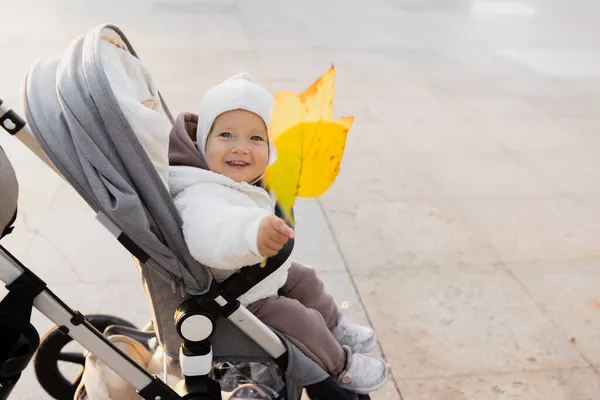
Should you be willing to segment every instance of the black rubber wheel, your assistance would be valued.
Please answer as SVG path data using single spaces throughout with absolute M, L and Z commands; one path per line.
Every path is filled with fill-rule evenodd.
M 41 386 L 49 395 L 58 400 L 73 400 L 74 395 L 82 377 L 85 360 L 84 354 L 79 352 L 62 352 L 63 348 L 72 341 L 72 338 L 64 334 L 56 326 L 48 331 L 41 341 L 34 359 L 34 369 L 37 379 Z M 108 315 L 101 315 L 98 314 L 85 316 L 85 319 L 101 332 L 111 325 L 120 325 L 128 327 L 135 328 L 135 326 L 129 322 L 120 318 Z M 63 362 L 81 365 L 81 369 L 74 379 L 69 379 L 63 375 L 59 368 L 59 362 Z

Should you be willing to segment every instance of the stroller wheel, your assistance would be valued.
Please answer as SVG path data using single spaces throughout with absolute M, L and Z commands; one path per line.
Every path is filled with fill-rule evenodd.
M 69 336 L 64 334 L 56 326 L 49 330 L 41 341 L 34 359 L 34 370 L 38 381 L 44 390 L 55 399 L 60 400 L 73 400 L 74 395 L 82 377 L 85 361 L 85 355 L 81 352 L 74 352 L 62 351 L 73 339 Z M 119 325 L 134 328 L 136 327 L 129 322 L 115 316 L 95 314 L 85 316 L 85 319 L 101 332 L 111 325 Z M 81 365 L 79 371 L 73 379 L 69 379 L 63 374 L 59 368 L 59 362 Z

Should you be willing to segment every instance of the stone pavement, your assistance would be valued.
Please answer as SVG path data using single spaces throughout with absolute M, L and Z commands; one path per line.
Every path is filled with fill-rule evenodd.
M 23 0 L 3 3 L 0 30 L 0 98 L 19 109 L 19 80 L 36 58 L 59 54 L 74 37 L 103 22 L 112 22 L 123 29 L 154 76 L 173 111 L 194 110 L 208 86 L 245 69 L 273 90 L 301 90 L 334 63 L 338 70 L 336 115 L 355 115 L 340 176 L 332 189 L 318 200 L 300 201 L 297 257 L 319 268 L 328 288 L 356 320 L 372 324 L 379 334 L 382 351 L 392 366 L 393 380 L 374 399 L 434 400 L 493 399 L 558 400 L 600 399 L 600 224 L 600 159 L 597 155 L 600 150 L 600 3 L 593 0 L 512 1 L 494 0 L 402 0 L 281 2 L 277 1 L 185 0 L 141 1 Z M 146 301 L 130 258 L 94 220 L 91 212 L 77 194 L 13 140 L 1 136 L 0 141 L 16 165 L 22 185 L 18 229 L 5 245 L 50 283 L 53 290 L 81 312 L 114 313 L 141 325 L 149 319 Z M 46 399 L 29 370 L 11 399 Z M 37 313 L 34 322 L 43 333 L 51 324 Z

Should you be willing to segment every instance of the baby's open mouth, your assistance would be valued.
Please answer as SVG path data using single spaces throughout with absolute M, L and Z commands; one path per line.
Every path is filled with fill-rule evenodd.
M 244 161 L 233 160 L 231 161 L 226 161 L 227 164 L 231 166 L 238 167 L 244 167 L 249 165 L 249 163 Z

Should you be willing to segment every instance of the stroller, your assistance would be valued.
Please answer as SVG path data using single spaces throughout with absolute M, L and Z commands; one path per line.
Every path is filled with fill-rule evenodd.
M 23 143 L 67 180 L 95 211 L 99 222 L 133 255 L 151 305 L 152 321 L 142 330 L 117 317 L 106 315 L 85 316 L 71 309 L 47 288 L 45 283 L 0 245 L 0 278 L 10 290 L 0 304 L 0 399 L 6 399 L 38 348 L 34 364 L 38 380 L 48 394 L 57 399 L 85 399 L 85 368 L 73 382 L 62 376 L 57 366 L 60 359 L 85 366 L 92 356 L 98 359 L 131 387 L 136 398 L 157 400 L 176 399 L 222 399 L 221 390 L 233 391 L 231 399 L 300 399 L 304 388 L 311 399 L 369 399 L 368 395 L 356 395 L 338 387 L 335 380 L 281 335 L 267 327 L 236 300 L 240 296 L 278 268 L 293 250 L 292 240 L 262 268 L 248 266 L 221 283 L 214 281 L 206 268 L 195 261 L 187 250 L 180 227 L 180 220 L 161 175 L 168 166 L 168 161 L 153 153 L 153 141 L 168 140 L 167 132 L 173 120 L 166 105 L 124 34 L 114 25 L 102 25 L 75 40 L 59 58 L 40 60 L 29 70 L 24 83 L 23 103 L 26 121 L 0 101 L 0 126 Z M 171 365 L 179 382 L 171 384 L 137 362 L 109 338 L 125 337 L 137 343 L 149 354 L 164 351 L 162 374 Z M 11 167 L 0 148 L 0 207 L 12 209 L 10 219 L 3 221 L 0 213 L 0 235 L 8 234 L 16 217 L 16 181 Z M 34 306 L 57 325 L 41 340 L 29 320 Z M 61 351 L 73 339 L 89 351 L 88 355 Z

